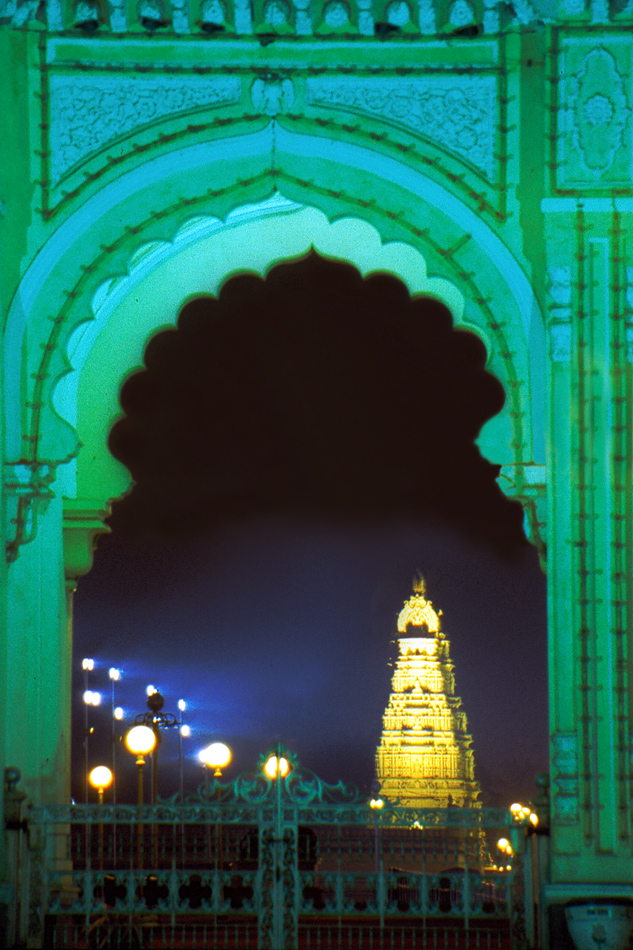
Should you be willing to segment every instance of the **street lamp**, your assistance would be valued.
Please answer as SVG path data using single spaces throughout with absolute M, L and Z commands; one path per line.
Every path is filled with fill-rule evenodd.
M 99 806 L 103 806 L 103 797 L 104 789 L 110 785 L 113 781 L 114 776 L 112 771 L 107 766 L 97 766 L 91 770 L 88 776 L 88 780 L 91 786 L 97 789 L 98 795 Z M 103 824 L 100 820 L 99 827 L 99 856 L 100 868 L 103 869 L 104 840 L 104 831 Z
M 374 813 L 374 838 L 375 860 L 375 871 L 377 875 L 380 870 L 379 837 L 379 825 L 378 821 L 380 812 L 384 805 L 384 801 L 380 797 L 369 800 L 369 805 Z
M 222 769 L 228 765 L 232 756 L 231 749 L 223 742 L 214 742 L 199 752 L 198 757 L 205 769 L 206 798 L 209 799 L 209 772 L 213 769 L 215 778 L 221 778 Z M 217 843 L 216 854 L 216 867 L 223 868 L 223 859 L 222 855 L 223 847 L 221 822 L 216 823 L 216 839 Z M 216 798 L 220 799 L 221 789 L 219 783 L 216 790 Z M 209 833 L 208 847 L 210 852 L 210 831 Z
M 273 779 L 280 777 L 284 778 L 288 774 L 290 767 L 288 760 L 285 756 L 273 754 L 270 754 L 264 765 L 264 771 L 268 778 Z
M 146 725 L 140 724 L 132 727 L 126 735 L 125 740 L 126 745 L 130 752 L 136 756 L 136 762 L 138 769 L 138 806 L 142 806 L 144 801 L 143 770 L 145 763 L 145 756 L 151 753 L 156 744 L 157 738 L 153 729 Z M 140 814 L 137 829 L 137 861 L 139 868 L 142 867 L 142 845 L 143 827 Z
M 125 736 L 125 742 L 127 747 L 132 754 L 136 755 L 136 763 L 138 767 L 138 804 L 142 805 L 144 801 L 143 774 L 143 768 L 145 764 L 145 756 L 149 754 L 153 751 L 156 744 L 156 736 L 154 730 L 146 725 L 140 724 L 132 727 Z
M 200 761 L 209 769 L 214 769 L 214 777 L 221 778 L 222 769 L 228 765 L 231 759 L 232 755 L 231 751 L 227 745 L 221 742 L 214 742 L 200 752 L 198 756 Z
M 161 740 L 160 727 L 169 728 L 179 726 L 177 717 L 173 714 L 168 712 L 163 712 L 164 698 L 152 684 L 146 687 L 148 712 L 137 714 L 134 720 L 134 725 L 143 725 L 149 728 L 154 732 L 155 738 L 153 760 L 152 803 L 156 804 L 158 777 L 158 749 Z
M 99 806 L 103 804 L 103 797 L 104 789 L 108 787 L 112 784 L 114 777 L 113 772 L 106 766 L 97 766 L 90 771 L 88 778 L 90 785 L 98 791 Z
M 108 672 L 111 683 L 111 759 L 113 775 L 116 775 L 116 719 L 117 721 L 115 702 L 115 683 L 119 681 L 121 677 L 121 671 L 117 668 L 111 667 Z M 113 785 L 113 803 L 116 803 L 116 782 Z
M 190 728 L 184 724 L 184 718 L 183 714 L 186 709 L 186 701 L 181 698 L 177 704 L 180 715 L 178 733 L 179 774 L 180 790 L 179 798 L 181 805 L 184 801 L 184 766 L 182 740 L 190 735 Z
M 93 658 L 83 658 L 82 665 L 84 685 L 83 697 L 84 705 L 84 741 L 83 745 L 84 751 L 84 799 L 87 804 L 88 800 L 88 791 L 89 737 L 93 730 L 89 726 L 89 706 L 99 706 L 101 699 L 101 695 L 97 692 L 89 690 L 89 674 L 94 670 L 95 662 Z

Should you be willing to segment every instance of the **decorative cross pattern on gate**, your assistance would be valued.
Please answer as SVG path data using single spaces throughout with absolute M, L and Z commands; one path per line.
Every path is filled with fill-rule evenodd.
M 499 871 L 490 864 L 489 848 L 513 823 L 509 811 L 478 808 L 407 809 L 388 803 L 376 810 L 353 788 L 327 784 L 283 751 L 292 765 L 287 775 L 269 779 L 262 770 L 242 774 L 230 784 L 216 781 L 182 803 L 171 800 L 152 806 L 34 806 L 28 817 L 28 847 L 23 848 L 29 946 L 39 939 L 48 947 L 195 947 L 254 950 L 286 948 L 436 948 L 440 950 L 511 950 L 522 946 L 523 925 L 521 865 Z

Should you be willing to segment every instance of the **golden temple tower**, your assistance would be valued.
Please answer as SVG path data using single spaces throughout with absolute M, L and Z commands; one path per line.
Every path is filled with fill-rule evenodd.
M 479 807 L 480 788 L 474 777 L 474 757 L 465 713 L 461 709 L 461 700 L 454 695 L 454 678 L 449 653 L 449 642 L 440 630 L 440 620 L 430 601 L 426 600 L 424 579 L 418 574 L 414 580 L 412 596 L 406 602 L 398 618 L 399 654 L 392 681 L 392 690 L 383 720 L 383 731 L 376 759 L 382 798 L 399 799 L 401 804 L 410 807 L 445 807 L 450 804 L 469 807 Z

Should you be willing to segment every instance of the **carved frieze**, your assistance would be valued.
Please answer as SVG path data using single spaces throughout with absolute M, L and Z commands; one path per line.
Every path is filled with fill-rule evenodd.
M 631 105 L 627 98 L 624 76 L 629 64 L 623 61 L 624 55 L 628 60 L 628 51 L 614 46 L 610 48 L 603 44 L 587 49 L 587 43 L 569 43 L 565 51 L 562 69 L 569 78 L 565 84 L 563 104 L 560 111 L 562 152 L 558 161 L 560 185 L 600 184 L 611 185 L 629 180 L 631 173 Z
M 495 147 L 499 103 L 496 77 L 490 76 L 460 76 L 429 76 L 405 80 L 388 77 L 321 77 L 308 79 L 306 83 L 307 102 L 311 105 L 376 117 L 390 122 L 431 141 L 448 151 L 455 153 L 473 164 L 490 180 L 495 179 Z
M 129 133 L 168 116 L 228 105 L 239 101 L 241 96 L 241 80 L 236 76 L 219 77 L 158 75 L 152 76 L 134 75 L 133 80 L 123 74 L 93 74 L 89 76 L 53 75 L 50 81 L 50 170 L 52 184 L 57 183 L 68 171 L 97 151 Z
M 550 299 L 548 328 L 550 340 L 550 359 L 556 363 L 570 363 L 572 348 L 571 301 L 572 295 L 571 270 L 569 266 L 548 268 L 548 294 Z
M 552 758 L 552 763 L 554 771 L 554 784 L 553 807 L 554 815 L 561 824 L 568 823 L 574 823 L 578 817 L 578 770 L 577 737 L 575 732 L 556 732 L 551 736 Z

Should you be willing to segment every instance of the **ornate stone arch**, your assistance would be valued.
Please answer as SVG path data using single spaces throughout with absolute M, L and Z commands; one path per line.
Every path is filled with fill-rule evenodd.
M 488 349 L 490 369 L 503 383 L 508 398 L 503 412 L 486 426 L 479 443 L 485 455 L 506 466 L 502 486 L 511 494 L 520 494 L 531 463 L 543 461 L 543 323 L 536 298 L 522 268 L 495 231 L 458 196 L 409 165 L 364 147 L 280 129 L 268 128 L 251 134 L 186 148 L 146 162 L 107 185 L 63 223 L 43 247 L 23 279 L 9 317 L 7 370 L 17 346 L 29 341 L 21 378 L 7 371 L 8 432 L 21 432 L 22 445 L 8 443 L 8 456 L 59 468 L 59 478 L 71 522 L 83 522 L 86 510 L 102 511 L 129 486 L 129 476 L 107 451 L 107 432 L 119 413 L 118 394 L 126 375 L 141 364 L 144 345 L 155 332 L 175 322 L 180 307 L 191 294 L 216 291 L 224 280 L 242 269 L 264 274 L 273 264 L 305 254 L 313 246 L 326 255 L 351 262 L 363 273 L 386 269 L 403 280 L 411 292 L 435 295 L 447 302 L 456 322 L 478 333 Z M 175 169 L 219 186 L 172 200 Z M 140 323 L 134 301 L 141 287 L 146 295 L 160 290 L 162 304 L 149 308 L 154 316 L 150 323 Z M 249 160 L 254 175 L 237 178 L 232 164 Z M 148 211 L 148 200 L 163 194 L 171 197 Z M 273 176 L 268 163 L 274 146 L 277 167 Z M 204 286 L 196 275 L 204 267 L 209 275 Z M 336 190 L 329 187 L 331 180 L 342 183 Z

